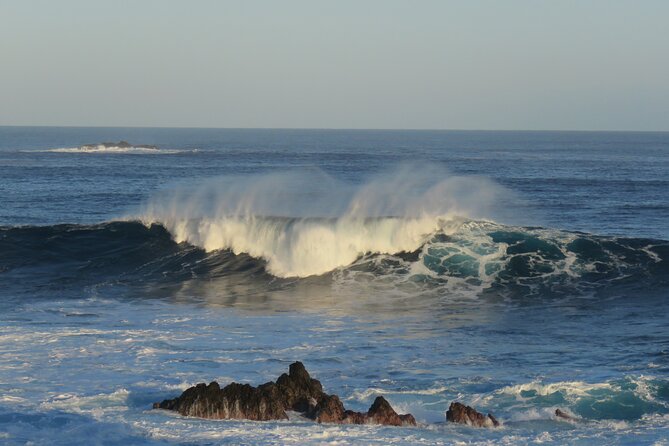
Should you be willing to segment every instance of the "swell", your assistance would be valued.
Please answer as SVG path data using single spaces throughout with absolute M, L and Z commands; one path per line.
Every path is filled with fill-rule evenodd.
M 57 287 L 70 284 L 133 283 L 173 284 L 200 278 L 207 280 L 226 274 L 239 274 L 250 275 L 263 274 L 264 262 L 245 255 L 236 256 L 226 251 L 210 253 L 191 245 L 176 243 L 166 229 L 159 225 L 146 226 L 138 222 L 127 222 L 117 221 L 92 225 L 73 225 L 69 224 L 45 226 L 0 227 L 0 273 L 20 284 Z
M 177 283 L 195 279 L 210 280 L 223 276 L 237 276 L 249 281 L 268 282 L 277 280 L 272 264 L 283 262 L 308 273 L 329 274 L 336 285 L 369 285 L 400 288 L 406 283 L 428 289 L 471 296 L 487 292 L 529 295 L 584 294 L 602 288 L 667 286 L 669 281 L 669 242 L 655 239 L 608 237 L 538 228 L 506 226 L 486 221 L 433 219 L 371 218 L 343 222 L 337 219 L 307 218 L 264 218 L 259 216 L 249 220 L 207 222 L 197 221 L 186 222 L 183 231 L 198 227 L 210 238 L 186 239 L 176 230 L 172 233 L 160 224 L 145 225 L 136 221 L 109 222 L 96 225 L 60 225 L 37 227 L 0 227 L 0 274 L 20 283 L 94 283 L 115 282 Z M 288 278 L 290 270 L 284 269 Z

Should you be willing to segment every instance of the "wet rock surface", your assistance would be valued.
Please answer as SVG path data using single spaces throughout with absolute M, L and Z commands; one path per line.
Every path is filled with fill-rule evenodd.
M 406 414 L 400 415 L 396 413 L 385 398 L 378 396 L 370 408 L 367 414 L 367 418 L 374 424 L 378 424 L 398 426 L 405 425 L 416 425 L 415 418 L 410 414 Z
M 377 424 L 397 426 L 412 426 L 417 424 L 412 414 L 398 415 L 385 398 L 378 396 L 367 413 L 356 412 L 346 409 L 337 395 L 329 395 L 323 392 L 321 383 L 315 379 L 311 378 L 301 362 L 296 362 L 290 365 L 288 374 L 283 374 L 274 382 L 269 382 L 256 387 L 246 384 L 232 383 L 221 389 L 218 383 L 213 382 L 208 385 L 201 383 L 184 391 L 179 397 L 153 404 L 154 409 L 173 410 L 185 416 L 216 419 L 244 419 L 262 421 L 288 419 L 287 411 L 291 410 L 301 413 L 308 418 L 320 423 L 355 424 Z
M 213 382 L 208 385 L 201 383 L 184 391 L 180 397 L 154 404 L 154 408 L 158 408 L 176 411 L 185 416 L 218 419 L 246 419 L 260 421 L 288 419 L 284 408 L 271 393 L 262 388 L 256 388 L 246 384 L 232 383 L 221 390 L 217 382 Z
M 275 385 L 279 398 L 283 403 L 284 407 L 299 412 L 307 412 L 315 406 L 324 394 L 321 383 L 318 380 L 311 378 L 304 366 L 301 362 L 295 362 L 289 366 L 289 373 L 281 375 L 277 380 Z M 265 386 L 270 386 L 274 383 L 269 383 Z
M 492 414 L 484 415 L 471 407 L 457 402 L 452 402 L 446 414 L 447 421 L 477 427 L 495 427 L 499 426 L 499 422 Z
M 320 423 L 355 424 L 373 424 L 397 426 L 416 426 L 416 419 L 410 414 L 398 415 L 385 398 L 381 396 L 377 397 L 370 408 L 366 413 L 352 411 L 345 409 L 343 404 L 336 395 L 325 395 L 319 402 L 312 413 L 307 415 L 309 417 Z

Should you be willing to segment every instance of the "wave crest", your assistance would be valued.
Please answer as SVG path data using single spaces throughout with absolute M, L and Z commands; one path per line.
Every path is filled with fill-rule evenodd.
M 450 233 L 457 229 L 464 217 L 488 217 L 509 192 L 485 178 L 454 176 L 443 170 L 424 166 L 403 166 L 394 171 L 375 178 L 363 184 L 347 184 L 317 170 L 246 177 L 227 177 L 208 181 L 196 186 L 182 185 L 153 197 L 138 217 L 146 224 L 158 223 L 166 227 L 178 242 L 186 242 L 208 250 L 231 249 L 235 254 L 244 253 L 267 260 L 270 273 L 280 277 L 302 277 L 321 274 L 349 265 L 365 254 L 389 254 L 414 251 L 422 246 L 437 232 Z
M 26 274 L 44 281 L 97 283 L 118 280 L 147 283 L 183 283 L 197 279 L 208 281 L 225 277 L 262 287 L 274 281 L 275 276 L 326 272 L 334 268 L 331 285 L 339 291 L 364 289 L 382 294 L 415 296 L 423 292 L 454 298 L 474 298 L 489 292 L 502 297 L 580 297 L 604 290 L 641 289 L 646 295 L 652 289 L 663 290 L 669 283 L 669 242 L 661 240 L 605 237 L 553 230 L 507 226 L 475 220 L 441 219 L 372 218 L 357 220 L 314 218 L 254 217 L 247 220 L 187 220 L 168 231 L 161 225 L 146 226 L 139 222 L 113 222 L 90 226 L 72 225 L 0 228 L 0 273 L 13 273 L 18 279 Z M 210 252 L 188 243 L 175 243 L 189 240 L 210 248 Z M 204 237 L 200 239 L 180 240 L 184 237 Z
M 353 263 L 365 253 L 391 254 L 419 249 L 436 231 L 445 231 L 450 226 L 455 226 L 455 222 L 427 217 L 410 219 L 392 218 L 367 219 L 345 218 L 328 219 L 310 218 L 296 219 L 248 216 L 174 220 L 160 221 L 166 226 L 177 242 L 186 242 L 209 251 L 228 249 L 237 254 L 245 253 L 266 260 L 268 272 L 278 277 L 303 277 L 322 274 Z

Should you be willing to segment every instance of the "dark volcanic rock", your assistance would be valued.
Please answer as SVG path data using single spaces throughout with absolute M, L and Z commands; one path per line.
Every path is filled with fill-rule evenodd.
M 321 384 L 318 380 L 311 378 L 301 362 L 296 362 L 290 365 L 289 374 L 282 374 L 276 382 L 271 382 L 255 387 L 245 384 L 232 383 L 221 389 L 217 382 L 213 382 L 208 385 L 202 383 L 188 389 L 177 398 L 156 403 L 152 407 L 176 411 L 185 416 L 221 419 L 245 419 L 261 421 L 287 419 L 286 410 L 301 412 L 307 417 L 321 423 L 356 424 L 380 424 L 397 426 L 406 425 L 417 425 L 413 415 L 398 415 L 383 397 L 378 396 L 366 414 L 347 410 L 337 395 L 329 395 L 323 392 Z
M 499 422 L 490 413 L 486 416 L 478 412 L 471 407 L 462 404 L 458 402 L 452 402 L 446 414 L 447 421 L 478 427 L 495 427 L 499 426 Z
M 261 421 L 284 419 L 289 419 L 283 407 L 272 394 L 260 388 L 256 388 L 246 384 L 231 383 L 221 390 L 217 382 L 213 382 L 208 385 L 202 383 L 188 389 L 179 397 L 154 404 L 153 408 L 158 408 L 176 411 L 182 415 L 202 418 L 225 419 L 245 419 Z
M 416 425 L 415 418 L 410 414 L 400 415 L 395 412 L 386 399 L 379 395 L 374 401 L 367 414 L 368 419 L 375 424 L 391 425 L 395 426 L 410 425 Z
M 398 415 L 383 396 L 378 396 L 366 414 L 345 409 L 343 404 L 336 395 L 324 395 L 319 402 L 311 414 L 306 415 L 320 423 L 355 424 L 376 424 L 398 426 L 415 426 L 416 422 L 412 414 Z
M 368 419 L 366 414 L 360 412 L 356 412 L 351 410 L 346 410 L 344 414 L 344 418 L 338 424 L 364 424 L 368 422 Z
M 320 400 L 311 413 L 307 414 L 308 417 L 320 423 L 342 423 L 346 416 L 346 411 L 343 404 L 337 395 L 323 395 Z
M 320 399 L 325 395 L 322 389 L 321 383 L 316 379 L 312 379 L 302 363 L 298 361 L 289 366 L 289 374 L 283 374 L 277 379 L 276 386 L 282 398 L 285 407 L 298 412 L 306 412 L 314 408 Z

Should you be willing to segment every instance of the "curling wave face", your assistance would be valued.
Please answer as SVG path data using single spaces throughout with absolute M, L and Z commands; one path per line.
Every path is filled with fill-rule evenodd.
M 236 254 L 246 253 L 253 257 L 267 261 L 267 269 L 273 275 L 279 277 L 304 277 L 323 274 L 351 264 L 366 253 L 379 254 L 389 254 L 414 251 L 424 245 L 434 233 L 450 233 L 458 225 L 453 221 L 429 218 L 334 218 L 330 219 L 316 218 L 249 217 L 228 217 L 209 219 L 171 221 L 164 223 L 177 242 L 186 242 L 209 251 L 229 250 Z

